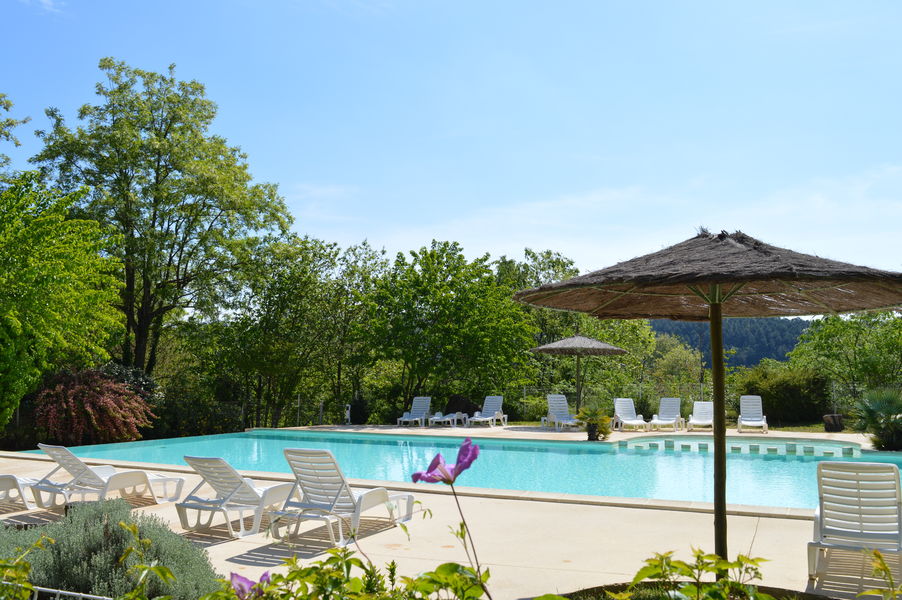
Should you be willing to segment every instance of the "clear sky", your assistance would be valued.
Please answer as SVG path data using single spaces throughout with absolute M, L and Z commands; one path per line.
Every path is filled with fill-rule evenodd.
M 3 58 L 0 62 L 0 90 L 16 104 L 10 116 L 33 120 L 16 131 L 24 146 L 3 149 L 20 169 L 39 147 L 32 130 L 46 127 L 45 107 L 59 107 L 71 125 L 81 104 L 93 102 L 98 60 L 107 55 L 144 69 L 162 71 L 175 62 L 178 78 L 200 80 L 220 109 L 214 130 L 247 152 L 254 178 L 279 184 L 299 232 L 348 246 L 366 239 L 392 253 L 426 246 L 432 238 L 459 241 L 471 258 L 484 253 L 522 258 L 523 248 L 552 249 L 572 258 L 583 271 L 597 269 L 690 238 L 698 228 L 740 230 L 769 243 L 848 262 L 902 272 L 902 3 L 894 1 L 620 1 L 248 0 L 0 0 Z

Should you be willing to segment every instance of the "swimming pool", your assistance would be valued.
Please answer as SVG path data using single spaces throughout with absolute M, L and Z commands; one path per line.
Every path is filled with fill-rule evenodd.
M 647 445 L 654 438 L 638 437 L 627 443 L 611 444 L 564 441 L 545 441 L 473 438 L 481 450 L 479 458 L 457 481 L 460 486 L 636 498 L 712 502 L 713 452 L 699 447 L 703 436 L 678 436 L 659 439 L 654 448 Z M 280 472 L 289 472 L 281 450 L 287 447 L 321 448 L 331 450 L 348 478 L 410 482 L 412 472 L 425 469 L 438 451 L 452 464 L 462 438 L 306 431 L 256 430 L 240 433 L 76 447 L 71 450 L 80 457 L 103 460 L 122 460 L 184 465 L 183 455 L 221 456 L 238 469 Z M 730 438 L 727 443 L 727 503 L 777 507 L 813 508 L 817 505 L 816 464 L 822 460 L 872 461 L 902 463 L 902 457 L 892 453 L 860 451 L 844 456 L 842 448 L 855 444 L 836 445 L 829 442 L 799 442 L 799 449 L 806 445 L 820 448 L 819 455 L 798 451 L 791 454 L 767 451 L 776 442 L 776 438 Z M 758 449 L 755 453 L 731 450 L 731 446 L 751 448 L 758 439 Z M 679 447 L 689 439 L 695 444 L 695 452 Z M 826 456 L 823 448 L 833 448 Z

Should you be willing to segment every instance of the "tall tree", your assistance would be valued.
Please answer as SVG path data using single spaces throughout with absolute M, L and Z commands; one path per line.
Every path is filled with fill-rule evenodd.
M 15 146 L 20 146 L 20 142 L 12 132 L 14 128 L 29 121 L 30 117 L 22 119 L 7 118 L 0 119 L 0 141 L 10 142 Z M 7 111 L 11 110 L 13 103 L 6 94 L 0 93 L 0 109 Z M 0 152 L 0 169 L 5 168 L 12 160 L 6 155 Z
M 122 237 L 114 252 L 123 264 L 119 309 L 124 313 L 125 330 L 121 345 L 121 362 L 152 372 L 164 319 L 178 309 L 206 310 L 216 306 L 227 276 L 247 240 L 262 229 L 285 228 L 290 218 L 274 184 L 252 184 L 245 156 L 237 147 L 229 146 L 224 138 L 210 133 L 217 106 L 205 97 L 203 84 L 176 80 L 173 65 L 166 75 L 137 69 L 107 57 L 98 65 L 107 79 L 96 86 L 100 104 L 82 106 L 77 116 L 84 123 L 72 130 L 56 108 L 45 111 L 53 124 L 50 130 L 37 132 L 45 147 L 31 160 L 53 175 L 61 189 L 70 190 L 86 185 L 92 190 L 80 206 L 85 215 L 114 226 Z
M 791 362 L 799 366 L 813 368 L 825 374 L 839 386 L 838 392 L 842 398 L 858 400 L 866 390 L 889 386 L 898 386 L 902 375 L 902 317 L 890 310 L 889 312 L 858 313 L 848 316 L 828 316 L 814 320 L 802 335 L 798 345 L 789 354 Z
M 397 361 L 402 365 L 401 388 L 405 404 L 414 395 L 431 388 L 448 391 L 452 382 L 459 383 L 461 389 L 480 390 L 484 394 L 489 390 L 501 388 L 525 359 L 532 331 L 523 308 L 512 300 L 510 286 L 499 284 L 489 267 L 487 255 L 468 263 L 458 243 L 433 241 L 430 247 L 411 252 L 409 259 L 399 252 L 392 267 L 376 287 L 371 308 L 371 330 L 383 357 Z
M 67 219 L 66 214 L 79 195 L 63 195 L 43 187 L 36 173 L 23 173 L 0 184 L 0 426 L 7 422 L 24 394 L 37 383 L 43 371 L 60 362 L 92 363 L 106 358 L 105 345 L 118 324 L 118 315 L 113 306 L 118 288 L 115 276 L 116 261 L 103 253 L 110 242 L 109 234 L 95 221 Z

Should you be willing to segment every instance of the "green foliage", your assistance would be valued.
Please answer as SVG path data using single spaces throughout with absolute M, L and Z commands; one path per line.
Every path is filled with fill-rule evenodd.
M 745 369 L 739 369 L 731 375 L 731 385 L 738 410 L 738 396 L 746 394 L 761 395 L 764 412 L 772 425 L 807 423 L 819 421 L 823 415 L 832 412 L 829 396 L 829 382 L 823 375 L 812 369 L 793 363 L 778 362 L 766 358 L 757 366 Z
M 45 543 L 53 544 L 54 540 L 42 535 L 26 549 L 17 549 L 18 556 L 12 559 L 0 558 L 0 600 L 27 600 L 32 596 L 33 586 L 29 579 L 31 565 L 26 559 L 31 552 L 44 548 Z
M 433 241 L 430 247 L 411 252 L 409 259 L 399 253 L 390 271 L 378 282 L 371 300 L 370 326 L 377 351 L 381 357 L 402 363 L 401 382 L 402 398 L 406 401 L 416 395 L 434 390 L 444 395 L 459 393 L 474 397 L 502 388 L 517 375 L 530 341 L 531 328 L 521 307 L 511 300 L 512 289 L 498 283 L 488 266 L 488 257 L 483 257 L 468 263 L 458 243 Z
M 893 312 L 873 312 L 841 316 L 828 316 L 814 321 L 802 336 L 798 345 L 790 354 L 791 362 L 818 370 L 828 376 L 838 387 L 837 393 L 840 399 L 856 400 L 861 398 L 865 390 L 897 385 L 902 377 L 902 318 Z
M 885 600 L 896 600 L 902 596 L 902 586 L 895 581 L 892 570 L 885 560 L 882 554 L 879 550 L 870 550 L 872 561 L 873 575 L 882 579 L 888 586 L 883 589 L 876 589 L 866 590 L 857 595 L 861 596 L 878 596 Z
M 0 183 L 0 424 L 6 424 L 23 395 L 37 384 L 42 373 L 56 363 L 70 362 L 91 364 L 107 357 L 105 345 L 118 325 L 117 313 L 112 305 L 116 298 L 117 282 L 111 274 L 117 263 L 104 253 L 112 238 L 97 222 L 67 218 L 68 209 L 82 194 L 64 195 L 44 187 L 35 173 L 23 173 Z
M 853 405 L 853 417 L 857 420 L 852 424 L 856 430 L 871 433 L 873 446 L 878 450 L 902 450 L 902 389 L 894 388 L 884 388 L 866 392 L 862 398 Z
M 80 205 L 84 215 L 112 225 L 121 236 L 112 253 L 122 261 L 120 307 L 125 325 L 121 362 L 153 373 L 159 340 L 166 318 L 188 308 L 210 314 L 217 312 L 245 247 L 263 230 L 286 227 L 290 218 L 274 184 L 252 184 L 244 153 L 210 131 L 217 109 L 199 82 L 177 80 L 172 65 L 167 75 L 145 71 L 105 57 L 98 65 L 107 79 L 95 87 L 101 103 L 83 105 L 77 114 L 83 125 L 70 129 L 57 109 L 47 109 L 51 129 L 37 132 L 45 147 L 32 159 L 66 191 L 89 185 L 90 193 Z
M 784 360 L 786 356 L 796 345 L 800 336 L 809 325 L 809 321 L 798 318 L 728 318 L 723 321 L 724 347 L 733 351 L 727 359 L 728 364 L 734 366 L 752 366 L 764 359 Z M 677 336 L 690 347 L 703 353 L 705 364 L 710 366 L 710 335 L 708 323 L 700 322 L 674 321 L 660 319 L 650 321 L 655 333 Z
M 26 123 L 30 120 L 29 116 L 21 120 L 8 117 L 0 120 L 0 141 L 10 142 L 15 146 L 20 146 L 20 142 L 11 131 L 16 127 Z M 6 94 L 0 93 L 0 110 L 8 111 L 12 108 L 13 104 Z M 6 155 L 0 152 L 0 169 L 5 168 L 10 162 L 10 158 Z
M 471 568 L 455 563 L 446 563 L 415 577 L 397 577 L 396 566 L 392 561 L 383 570 L 359 558 L 349 548 L 334 548 L 327 551 L 328 557 L 304 566 L 294 556 L 286 562 L 288 572 L 271 575 L 269 582 L 258 583 L 249 595 L 264 600 L 354 600 L 425 600 L 429 598 L 456 598 L 460 600 L 474 600 L 485 596 L 484 585 L 489 577 L 487 572 L 480 576 Z M 204 597 L 200 600 L 234 600 L 241 597 L 230 582 L 224 582 L 220 590 Z
M 587 426 L 590 441 L 597 441 L 599 437 L 604 441 L 610 436 L 611 430 L 611 418 L 607 415 L 605 410 L 598 404 L 589 404 L 582 406 L 575 418 Z M 593 429 L 596 434 L 593 436 Z
M 769 595 L 761 592 L 750 582 L 761 579 L 760 566 L 764 559 L 739 555 L 732 562 L 713 554 L 708 554 L 698 549 L 693 549 L 693 560 L 689 562 L 673 559 L 673 552 L 657 553 L 651 558 L 645 561 L 645 566 L 637 572 L 632 582 L 633 586 L 645 580 L 654 581 L 668 593 L 665 597 L 672 597 L 677 593 L 688 600 L 775 600 Z M 610 595 L 615 600 L 630 600 L 633 594 L 629 592 Z
M 131 514 L 129 505 L 123 499 L 96 503 L 76 504 L 62 520 L 39 528 L 18 531 L 6 528 L 0 536 L 0 556 L 13 556 L 17 554 L 16 548 L 29 547 L 44 534 L 56 540 L 55 544 L 28 556 L 31 567 L 30 579 L 33 584 L 45 587 L 116 597 L 129 593 L 141 584 L 147 596 L 171 595 L 174 600 L 194 600 L 217 589 L 217 578 L 204 551 L 170 530 L 164 522 L 153 516 Z M 170 567 L 176 580 L 165 582 L 156 577 L 140 579 L 144 571 L 137 565 Z M 133 525 L 141 535 L 137 542 Z M 120 527 L 119 522 L 126 523 L 127 528 Z
M 142 438 L 139 429 L 150 425 L 154 416 L 144 398 L 132 388 L 97 370 L 86 370 L 78 372 L 63 371 L 49 380 L 36 398 L 35 423 L 48 434 L 50 440 L 67 445 L 81 445 L 87 443 L 103 443 L 131 441 Z

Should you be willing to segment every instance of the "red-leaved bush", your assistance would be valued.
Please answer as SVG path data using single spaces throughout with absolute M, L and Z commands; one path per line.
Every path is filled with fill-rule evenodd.
M 94 370 L 87 370 L 74 373 L 64 372 L 54 377 L 36 398 L 35 420 L 38 427 L 44 428 L 53 440 L 68 445 L 130 441 L 142 438 L 138 428 L 149 426 L 155 417 L 146 401 L 135 391 L 126 384 L 118 382 L 101 372 Z

